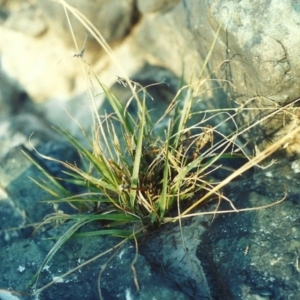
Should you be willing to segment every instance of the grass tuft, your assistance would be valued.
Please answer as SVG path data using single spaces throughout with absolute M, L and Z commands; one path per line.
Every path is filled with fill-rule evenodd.
M 146 89 L 142 89 L 142 93 L 138 93 L 132 101 L 137 101 L 137 117 L 133 116 L 111 91 L 101 84 L 104 92 L 113 110 L 113 114 L 101 116 L 91 150 L 84 146 L 73 136 L 67 131 L 62 128 L 55 129 L 61 134 L 76 148 L 82 159 L 81 168 L 76 164 L 65 162 L 59 162 L 67 169 L 68 181 L 86 187 L 87 193 L 80 195 L 72 195 L 71 191 L 67 191 L 60 181 L 54 178 L 43 169 L 41 170 L 49 180 L 49 187 L 45 182 L 41 183 L 35 182 L 55 198 L 53 203 L 62 202 L 68 202 L 81 213 L 80 219 L 95 220 L 105 220 L 106 226 L 110 228 L 110 232 L 114 235 L 112 227 L 116 229 L 116 235 L 120 236 L 119 224 L 137 223 L 142 227 L 150 227 L 157 228 L 174 214 L 174 204 L 184 202 L 186 207 L 197 197 L 202 195 L 213 185 L 206 177 L 209 168 L 221 158 L 236 157 L 236 154 L 224 152 L 231 142 L 219 153 L 213 153 L 213 145 L 214 129 L 201 123 L 189 127 L 187 121 L 192 117 L 192 105 L 194 98 L 190 87 L 184 87 L 189 90 L 182 99 L 178 98 L 170 104 L 164 118 L 168 119 L 168 127 L 160 126 L 161 120 L 154 125 L 145 103 L 146 95 Z M 29 159 L 38 165 L 27 153 Z M 64 215 L 57 218 L 67 218 Z M 46 159 L 54 159 L 42 156 Z M 72 216 L 67 217 L 72 220 Z

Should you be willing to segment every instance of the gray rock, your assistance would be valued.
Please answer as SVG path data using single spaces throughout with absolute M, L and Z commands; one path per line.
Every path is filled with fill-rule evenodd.
M 0 37 L 1 67 L 10 79 L 18 83 L 31 98 L 36 101 L 42 101 L 46 99 L 54 97 L 64 99 L 70 96 L 74 90 L 82 92 L 81 80 L 78 76 L 82 69 L 78 64 L 74 64 L 74 56 L 69 52 L 76 51 L 73 44 L 71 49 L 61 37 L 52 31 L 41 9 L 35 5 L 30 5 L 21 1 L 6 1 L 5 6 L 0 7 Z M 81 42 L 83 45 L 85 37 L 84 36 Z
M 242 79 L 242 75 L 238 68 L 242 68 L 247 75 L 236 88 L 241 91 L 242 85 L 245 94 L 247 90 L 249 95 L 259 95 L 267 97 L 278 103 L 283 103 L 297 98 L 299 94 L 294 84 L 295 80 L 299 77 L 299 70 L 300 61 L 297 54 L 298 50 L 295 46 L 298 42 L 299 38 L 295 33 L 299 25 L 297 21 L 299 17 L 299 5 L 291 1 L 282 2 L 280 1 L 275 1 L 263 3 L 237 3 L 220 1 L 207 1 L 208 10 L 210 17 L 214 19 L 217 24 L 223 24 L 224 32 L 220 36 L 224 42 L 227 37 L 227 46 L 231 56 L 237 56 L 232 60 L 236 66 L 232 73 L 234 77 L 234 84 L 238 83 L 237 81 Z M 288 18 L 283 20 L 284 15 Z M 288 10 L 289 14 L 285 14 Z
M 295 84 L 299 75 L 299 55 L 297 55 L 298 29 L 299 10 L 297 5 L 292 1 L 283 2 L 275 1 L 265 3 L 255 2 L 250 3 L 226 1 L 199 1 L 185 0 L 164 13 L 158 13 L 144 16 L 136 33 L 136 40 L 138 44 L 147 54 L 149 59 L 173 71 L 177 76 L 181 76 L 184 66 L 186 82 L 196 82 L 201 72 L 203 65 L 219 26 L 220 30 L 214 50 L 202 77 L 203 81 L 199 92 L 207 107 L 234 107 L 238 104 L 250 109 L 244 113 L 239 120 L 240 124 L 259 120 L 279 107 L 298 98 L 299 90 Z M 293 112 L 294 118 L 288 113 L 282 113 L 271 121 L 263 122 L 258 130 L 250 134 L 250 138 L 254 139 L 261 149 L 268 145 L 267 138 L 272 137 L 278 139 L 292 128 L 298 125 L 298 114 Z M 221 89 L 227 92 L 226 98 L 216 92 Z M 282 133 L 281 128 L 290 123 Z M 211 103 L 210 99 L 214 97 L 217 101 Z M 283 16 L 287 16 L 287 21 L 283 20 Z M 233 86 L 227 83 L 231 82 Z
M 237 209 L 267 205 L 283 198 L 286 190 L 287 196 L 284 202 L 265 209 L 236 213 L 218 215 L 207 231 L 202 235 L 201 242 L 197 250 L 197 256 L 201 262 L 214 299 L 299 299 L 299 237 L 300 233 L 299 226 L 299 174 L 299 160 L 295 161 L 282 160 L 281 162 L 265 170 L 259 172 L 250 180 L 234 183 L 229 186 L 230 193 L 228 193 Z M 219 209 L 229 209 L 225 205 Z
M 193 299 L 211 299 L 209 287 L 202 269 L 201 262 L 196 256 L 197 247 L 201 239 L 201 235 L 205 232 L 205 228 L 203 225 L 207 223 L 207 218 L 203 217 L 199 217 L 186 221 L 182 220 L 182 229 L 180 229 L 179 224 L 177 224 L 170 226 L 165 226 L 158 230 L 148 234 L 140 246 L 141 254 L 145 256 L 162 274 L 166 274 L 172 281 L 177 283 L 181 290 L 191 297 Z
M 44 34 L 48 29 L 48 25 L 45 20 L 41 11 L 34 6 L 25 5 L 19 10 L 17 10 L 10 14 L 3 25 L 8 28 L 22 33 L 32 37 L 37 37 Z
M 1 118 L 0 125 L 0 139 L 1 143 L 0 156 L 0 216 L 1 220 L 0 231 L 0 245 L 11 243 L 15 240 L 30 236 L 33 230 L 34 223 L 41 222 L 44 217 L 49 214 L 54 212 L 53 208 L 48 204 L 39 201 L 44 200 L 53 199 L 53 197 L 44 191 L 33 182 L 30 178 L 47 180 L 34 164 L 29 161 L 22 152 L 22 149 L 26 151 L 48 171 L 53 176 L 60 177 L 64 176 L 62 172 L 62 167 L 57 163 L 42 159 L 33 149 L 34 146 L 41 153 L 58 159 L 63 161 L 69 159 L 74 162 L 79 160 L 77 153 L 65 140 L 56 133 L 50 129 L 48 124 L 43 120 L 32 114 L 22 112 L 18 115 Z M 60 209 L 71 212 L 69 205 L 63 205 Z M 70 189 L 79 192 L 78 188 L 68 186 Z M 9 104 L 13 107 L 13 101 Z M 26 102 L 23 107 L 27 107 Z
M 2 146 L 0 150 L 0 157 L 4 157 L 11 149 L 17 146 L 25 145 L 28 149 L 32 149 L 32 146 L 36 147 L 46 143 L 52 140 L 56 142 L 61 143 L 65 140 L 51 128 L 51 124 L 47 122 L 44 118 L 42 118 L 36 114 L 25 112 L 30 110 L 34 113 L 35 109 L 29 102 L 27 98 L 25 98 L 25 103 L 23 103 L 23 108 L 20 104 L 20 113 L 16 114 L 18 108 L 13 107 L 14 103 L 12 101 L 9 105 L 9 109 L 12 110 L 12 114 L 5 117 L 0 120 L 0 137 Z
M 140 12 L 144 14 L 146 13 L 150 13 L 154 12 L 163 11 L 163 12 L 169 9 L 178 4 L 179 0 L 161 0 L 163 1 L 156 0 L 152 0 L 148 1 L 138 0 L 137 2 L 137 6 Z
M 16 206 L 13 200 L 9 197 L 8 193 L 5 188 L 1 186 L 0 189 L 0 199 L 1 203 L 0 208 L 0 220 L 1 224 L 0 229 L 0 243 L 1 247 L 9 243 L 11 243 L 15 240 L 19 240 L 20 236 L 24 237 L 28 237 L 31 233 L 31 229 L 29 233 L 26 229 L 26 216 L 25 211 Z M 2 176 L 2 173 L 0 169 L 0 173 Z
M 155 273 L 152 268 L 142 255 L 138 254 L 134 267 L 136 271 L 139 290 L 138 292 L 135 284 L 132 266 L 136 253 L 135 247 L 128 242 L 116 252 L 115 246 L 121 241 L 117 238 L 105 237 L 98 237 L 72 238 L 65 243 L 52 259 L 45 266 L 37 281 L 34 280 L 34 276 L 48 253 L 53 246 L 55 242 L 48 238 L 60 236 L 73 224 L 66 224 L 58 228 L 38 235 L 30 240 L 22 240 L 0 250 L 1 268 L 0 284 L 2 288 L 23 292 L 19 299 L 33 299 L 25 294 L 30 294 L 55 279 L 60 279 L 57 283 L 38 293 L 40 299 L 99 299 L 99 294 L 97 286 L 99 274 L 104 266 L 107 265 L 102 274 L 100 282 L 101 292 L 103 299 L 167 299 L 191 299 L 182 293 L 164 276 Z M 72 273 L 67 277 L 59 278 L 65 273 L 109 249 L 112 249 L 107 254 L 93 260 L 88 264 Z M 97 230 L 101 228 L 98 224 L 86 226 L 80 232 Z
M 100 29 L 102 35 L 109 44 L 120 40 L 129 32 L 135 16 L 133 1 L 127 0 L 121 2 L 117 0 L 99 0 L 95 1 L 91 0 L 87 1 L 78 0 L 72 1 L 71 5 L 77 9 L 88 18 L 88 19 L 96 28 Z M 52 3 L 47 1 L 39 0 L 36 5 L 40 7 L 49 20 L 49 24 L 60 37 L 66 42 L 73 45 L 73 41 L 70 32 L 70 30 L 66 16 L 62 5 Z M 70 14 L 69 15 L 74 33 L 77 38 L 84 40 L 87 32 L 81 23 Z
M 0 118 L 4 118 L 8 116 L 13 113 L 17 112 L 22 108 L 23 104 L 24 101 L 26 97 L 26 93 L 25 92 L 18 83 L 17 81 L 10 77 L 2 70 L 1 61 L 1 56 L 0 58 Z
M 295 84 L 300 76 L 299 68 L 300 62 L 296 45 L 299 41 L 298 33 L 299 5 L 291 1 L 275 1 L 263 3 L 238 3 L 219 1 L 207 1 L 209 16 L 216 24 L 222 24 L 222 30 L 220 37 L 229 53 L 232 82 L 236 88 L 235 93 L 241 95 L 235 100 L 241 104 L 253 97 L 255 98 L 246 105 L 253 110 L 243 115 L 246 122 L 261 118 L 271 112 L 270 108 L 275 109 L 299 97 L 299 90 Z M 263 133 L 259 134 L 263 137 L 268 136 L 274 136 L 276 140 L 292 129 L 286 124 L 294 120 L 288 113 L 284 113 L 270 121 L 262 123 Z M 286 127 L 281 134 L 275 134 L 280 128 Z M 294 112 L 294 118 L 298 121 L 298 114 Z M 297 126 L 298 122 L 292 122 L 291 126 Z M 260 146 L 264 148 L 267 143 L 262 142 Z M 263 108 L 269 109 L 263 112 Z M 254 138 L 258 137 L 256 132 Z M 283 19 L 284 15 L 288 18 Z
M 137 44 L 146 54 L 147 59 L 170 70 L 179 78 L 183 77 L 186 83 L 194 83 L 198 80 L 203 62 L 213 41 L 214 31 L 209 24 L 205 1 L 182 1 L 166 12 L 146 15 L 144 15 L 136 31 L 134 37 Z M 211 90 L 206 91 L 213 84 L 210 80 L 202 82 L 201 95 L 206 99 L 214 93 Z M 205 73 L 202 79 L 210 73 L 220 63 L 220 59 L 216 60 L 213 55 L 209 65 L 205 70 Z M 216 52 L 223 43 L 218 40 Z M 215 81 L 215 85 L 220 85 Z M 209 94 L 203 93 L 204 90 Z

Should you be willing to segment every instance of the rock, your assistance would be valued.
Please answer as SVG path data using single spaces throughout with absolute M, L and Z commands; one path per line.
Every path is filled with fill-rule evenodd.
M 47 99 L 55 97 L 59 99 L 65 99 L 83 89 L 84 81 L 81 77 L 81 67 L 70 54 L 70 50 L 66 48 L 62 41 L 57 38 L 52 32 L 48 31 L 41 37 L 30 37 L 18 32 L 0 26 L 0 47 L 2 68 L 7 75 L 17 81 L 31 98 L 37 102 L 41 102 Z
M 20 5 L 23 3 L 24 4 L 24 2 L 19 0 L 14 0 L 8 1 L 4 0 L 0 0 L 1 7 L 0 12 L 1 10 L 1 14 L 3 17 L 1 19 L 10 14 L 8 13 L 11 11 L 12 11 L 20 9 Z M 26 3 L 25 3 L 26 6 L 28 4 Z
M 1 67 L 1 63 L 0 64 L 0 116 L 1 118 L 5 118 L 10 115 L 17 112 L 21 109 L 22 109 L 23 103 L 26 99 L 26 93 L 18 83 L 14 79 L 9 77 L 2 69 Z M 1 57 L 0 56 L 0 61 L 1 61 Z
M 297 20 L 299 16 L 299 6 L 291 1 L 286 2 L 276 1 L 264 4 L 254 3 L 226 3 L 219 1 L 207 1 L 210 18 L 217 24 L 222 24 L 222 32 L 220 37 L 226 45 L 228 51 L 230 51 L 232 82 L 236 88 L 236 93 L 242 96 L 236 101 L 243 103 L 252 97 L 255 97 L 247 106 L 253 108 L 244 119 L 247 123 L 255 118 L 259 120 L 265 115 L 272 112 L 271 108 L 275 109 L 298 98 L 299 92 L 295 85 L 300 75 L 299 69 L 300 61 L 296 45 L 300 39 L 295 34 L 298 30 Z M 261 136 L 272 135 L 287 124 L 292 121 L 292 126 L 297 126 L 298 122 L 293 122 L 293 117 L 284 112 L 281 116 L 277 116 L 270 122 L 264 122 L 261 127 L 266 131 Z M 275 139 L 280 138 L 292 129 L 287 125 L 280 135 L 275 134 Z M 287 10 L 289 12 L 287 20 L 281 18 L 286 15 Z M 264 111 L 259 108 L 269 107 L 268 111 Z M 265 147 L 266 143 L 261 143 L 261 148 Z M 296 112 L 294 119 L 299 120 Z
M 167 276 L 180 287 L 182 291 L 191 297 L 191 299 L 211 299 L 209 287 L 202 269 L 201 263 L 196 256 L 196 251 L 202 235 L 206 229 L 203 225 L 207 223 L 207 218 L 199 217 L 182 222 L 182 232 L 178 224 L 171 226 L 165 226 L 162 228 L 145 236 L 145 238 L 139 247 L 142 255 L 155 266 L 158 271 L 163 274 L 168 274 Z
M 91 100 L 87 98 L 86 93 L 82 93 L 64 102 L 57 99 L 47 101 L 35 107 L 35 109 L 41 117 L 57 128 L 59 126 L 67 130 L 89 148 L 86 137 L 82 133 L 83 129 L 88 137 L 92 138 L 92 129 L 94 125 L 94 121 L 92 117 L 94 107 L 98 108 L 99 115 L 109 114 L 113 112 L 110 105 L 103 95 L 94 97 L 94 105 L 93 107 Z M 176 76 L 167 70 L 156 66 L 145 65 L 137 72 L 132 75 L 132 81 L 141 85 L 136 87 L 136 91 L 140 91 L 139 95 L 142 99 L 144 96 L 141 86 L 145 87 L 148 94 L 146 98 L 146 104 L 154 123 L 162 116 L 171 101 L 177 92 L 180 81 Z M 119 80 L 110 87 L 111 92 L 125 105 L 132 97 L 132 92 L 128 86 L 124 86 L 122 82 Z M 133 100 L 128 108 L 131 114 L 136 115 L 137 107 L 135 100 Z M 115 126 L 118 127 L 120 125 L 116 122 Z
M 220 215 L 216 217 L 214 221 L 208 229 L 202 236 L 200 244 L 197 250 L 197 256 L 201 262 L 214 299 L 299 299 L 299 252 L 299 238 L 300 232 L 298 223 L 299 219 L 299 196 L 298 177 L 299 161 L 293 161 L 284 160 L 268 169 L 259 172 L 250 180 L 233 183 L 229 187 L 230 192 L 228 194 L 237 209 L 261 206 L 273 203 L 277 200 L 282 199 L 287 190 L 287 197 L 283 202 L 268 208 L 258 210 Z M 229 209 L 225 205 L 219 209 Z
M 180 83 L 180 79 L 176 77 L 173 73 L 164 68 L 156 66 L 146 65 L 136 73 L 132 75 L 131 79 L 133 84 L 134 84 L 140 100 L 146 99 L 145 103 L 153 122 L 156 123 L 161 118 L 178 91 Z M 113 94 L 119 99 L 122 104 L 126 105 L 133 97 L 133 93 L 127 84 L 119 80 L 110 89 Z M 113 111 L 107 100 L 100 106 L 100 114 L 103 115 L 105 111 L 109 114 Z M 133 99 L 128 107 L 129 114 L 136 115 L 137 111 L 137 103 Z
M 161 1 L 155 0 L 146 1 L 138 0 L 137 2 L 137 6 L 140 12 L 144 14 L 147 13 L 157 12 L 160 11 L 160 12 L 165 11 L 171 8 L 176 5 L 179 1 L 180 0 L 165 0 Z
M 1 202 L 0 211 L 1 225 L 0 244 L 12 243 L 14 240 L 30 236 L 33 230 L 34 223 L 41 222 L 44 217 L 49 214 L 54 212 L 53 208 L 47 203 L 39 202 L 43 200 L 53 199 L 53 197 L 39 187 L 30 178 L 37 180 L 47 180 L 42 173 L 36 166 L 26 158 L 22 151 L 26 151 L 48 171 L 52 176 L 59 177 L 64 177 L 62 170 L 62 166 L 55 162 L 42 159 L 32 148 L 33 146 L 41 153 L 63 161 L 70 159 L 71 162 L 79 161 L 77 153 L 62 137 L 50 130 L 46 122 L 31 114 L 20 113 L 20 115 L 3 118 L 0 122 L 0 138 L 1 142 L 0 161 L 0 175 L 1 179 L 0 184 L 1 190 L 0 194 Z M 59 207 L 66 212 L 74 212 L 69 205 L 64 205 Z M 78 187 L 73 187 L 69 185 L 68 187 L 75 192 L 79 192 Z
M 111 43 L 119 41 L 125 37 L 125 36 L 130 30 L 135 17 L 134 4 L 132 0 L 126 0 L 121 2 L 117 0 L 99 0 L 95 1 L 89 0 L 87 1 L 78 0 L 72 1 L 71 5 L 88 18 L 88 19 L 96 28 L 100 30 L 106 42 Z M 59 4 L 58 5 L 48 1 L 38 0 L 36 5 L 41 8 L 49 20 L 49 24 L 60 38 L 67 42 L 69 45 L 73 45 L 73 41 L 68 23 L 63 6 Z M 70 21 L 72 25 L 72 29 L 76 38 L 84 40 L 87 31 L 81 23 L 70 14 L 69 15 Z
M 0 255 L 3 273 L 0 277 L 0 284 L 2 288 L 17 290 L 23 294 L 19 299 L 32 299 L 32 296 L 26 295 L 41 288 L 53 280 L 58 279 L 57 283 L 38 293 L 40 298 L 50 299 L 99 299 L 99 292 L 97 286 L 99 279 L 99 273 L 103 270 L 100 282 L 101 292 L 103 299 L 117 299 L 121 298 L 132 299 L 191 299 L 182 293 L 164 276 L 155 273 L 152 268 L 142 255 L 138 254 L 134 267 L 136 271 L 139 292 L 135 283 L 132 267 L 136 254 L 136 250 L 132 244 L 128 242 L 116 251 L 115 246 L 121 241 L 117 238 L 105 237 L 87 237 L 71 238 L 61 247 L 53 258 L 44 267 L 35 287 L 34 276 L 55 242 L 50 238 L 62 235 L 73 224 L 66 224 L 56 229 L 39 234 L 30 240 L 21 240 L 8 247 L 1 248 Z M 66 277 L 59 278 L 65 273 L 88 261 L 91 260 L 89 264 L 80 268 Z M 102 227 L 96 224 L 87 226 L 79 231 L 83 232 L 98 230 Z M 99 255 L 108 250 L 107 255 Z
M 70 54 L 70 50 L 61 39 L 50 30 L 40 9 L 33 5 L 29 5 L 25 4 L 21 1 L 12 6 L 5 7 L 3 11 L 4 21 L 0 23 L 0 36 L 1 68 L 8 78 L 12 78 L 34 101 L 39 102 L 55 97 L 61 99 L 65 99 L 83 89 L 84 80 L 78 77 L 82 70 L 80 64 L 74 62 L 74 57 Z
M 0 202 L 1 200 L 0 215 L 1 224 L 0 231 L 0 244 L 3 248 L 6 244 L 11 243 L 16 240 L 20 239 L 20 236 L 25 237 L 29 237 L 32 231 L 33 230 L 27 230 L 25 226 L 26 220 L 26 216 L 25 211 L 15 205 L 14 201 L 9 197 L 8 193 L 4 187 L 0 187 Z M 0 168 L 0 172 L 2 176 L 2 170 Z
M 170 70 L 179 78 L 183 77 L 186 83 L 195 83 L 200 75 L 204 60 L 211 46 L 214 36 L 214 32 L 209 23 L 206 11 L 206 5 L 204 1 L 181 1 L 166 12 L 162 13 L 148 14 L 144 15 L 133 34 L 138 47 L 143 50 L 149 63 L 162 66 Z M 212 85 L 209 79 L 203 80 L 201 92 L 206 99 L 213 94 L 211 90 L 205 91 Z M 220 63 L 220 59 L 216 60 L 213 55 L 202 79 L 206 76 Z M 223 43 L 218 41 L 217 48 L 213 54 L 216 53 Z M 203 90 L 208 93 L 203 94 Z M 217 56 L 221 56 L 218 52 Z
M 74 44 L 67 23 L 64 11 L 62 6 L 50 1 L 38 1 L 37 5 L 22 5 L 23 2 L 16 2 L 14 6 L 7 5 L 3 11 L 3 21 L 0 27 L 0 50 L 2 57 L 2 67 L 7 75 L 13 78 L 22 86 L 31 99 L 37 102 L 41 102 L 52 99 L 66 100 L 86 91 L 86 80 L 82 72 L 82 67 L 87 66 L 81 64 L 78 54 L 84 49 L 84 58 L 88 65 L 94 63 L 101 57 L 102 61 L 106 56 L 96 42 L 91 38 L 79 22 L 75 22 L 72 16 L 78 49 Z M 121 2 L 117 1 L 85 1 L 72 3 L 78 8 L 88 14 L 88 18 L 97 26 L 108 41 L 115 44 L 120 42 L 130 30 L 132 23 L 136 22 L 136 12 L 131 0 Z M 97 5 L 101 5 L 101 10 L 97 9 Z
M 21 113 L 17 115 L 4 118 L 1 119 L 0 124 L 0 130 L 1 140 L 2 146 L 0 150 L 0 156 L 2 159 L 9 153 L 12 148 L 19 146 L 24 145 L 29 148 L 32 148 L 31 144 L 36 147 L 40 145 L 45 143 L 50 140 L 56 140 L 62 142 L 62 138 L 52 130 L 50 128 L 49 123 L 33 114 L 27 113 L 21 111 Z M 11 105 L 14 103 L 12 101 Z
M 42 13 L 42 11 L 38 10 L 37 7 L 25 3 L 18 9 L 14 11 L 9 15 L 4 24 L 4 27 L 17 31 L 29 36 L 36 37 L 43 35 L 48 29 L 48 24 L 46 23 Z
M 216 23 L 223 24 L 222 27 L 227 30 L 228 48 L 231 56 L 240 56 L 232 59 L 239 69 L 241 67 L 247 73 L 246 78 L 239 84 L 244 86 L 244 94 L 248 89 L 248 95 L 254 94 L 268 97 L 276 103 L 282 103 L 296 99 L 299 95 L 294 86 L 294 81 L 300 76 L 298 71 L 300 62 L 298 55 L 296 46 L 298 39 L 295 35 L 295 31 L 297 27 L 297 21 L 299 14 L 299 6 L 291 1 L 286 2 L 276 1 L 269 3 L 260 4 L 256 3 L 226 3 L 218 1 L 207 1 L 208 9 L 210 17 L 214 19 Z M 235 78 L 233 83 L 236 84 L 238 79 L 242 79 L 241 73 L 234 69 L 232 73 Z M 290 14 L 287 19 L 283 21 L 282 18 L 288 10 Z M 225 32 L 220 36 L 224 42 L 226 37 Z M 263 19 L 258 17 L 264 15 Z
M 172 70 L 177 76 L 181 76 L 183 68 L 186 82 L 194 82 L 202 75 L 201 87 L 199 91 L 204 99 L 207 107 L 234 107 L 238 104 L 249 108 L 239 120 L 240 124 L 258 121 L 279 107 L 298 98 L 300 94 L 295 83 L 298 77 L 299 61 L 296 44 L 299 38 L 294 38 L 298 29 L 297 20 L 299 13 L 298 6 L 291 1 L 283 3 L 278 1 L 263 5 L 255 2 L 248 3 L 240 2 L 236 3 L 210 0 L 212 1 L 183 1 L 164 13 L 144 15 L 135 33 L 138 46 L 146 52 L 148 60 Z M 291 126 L 296 126 L 300 121 L 292 122 L 294 117 L 298 121 L 298 114 L 285 112 L 276 116 L 272 121 L 262 122 L 259 129 L 250 134 L 250 138 L 254 139 L 262 150 L 269 144 L 264 142 L 270 136 L 278 139 L 292 128 L 287 126 L 283 133 L 274 134 L 286 124 L 292 121 Z M 213 51 L 203 74 L 201 74 L 205 59 L 208 54 L 217 31 L 220 26 L 220 31 Z M 291 13 L 285 23 L 282 18 L 287 10 Z M 227 92 L 226 97 L 215 92 L 221 89 Z M 211 103 L 210 98 L 215 98 L 217 102 Z

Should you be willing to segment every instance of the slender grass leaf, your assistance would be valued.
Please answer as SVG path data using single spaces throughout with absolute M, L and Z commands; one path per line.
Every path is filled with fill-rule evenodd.
M 53 128 L 56 130 L 62 135 L 67 138 L 67 139 L 80 153 L 86 157 L 89 161 L 96 169 L 106 180 L 112 184 L 117 185 L 116 180 L 115 182 L 115 177 L 111 171 L 110 165 L 109 165 L 107 160 L 103 157 L 98 158 L 85 147 L 73 136 L 67 131 L 63 129 L 60 126 L 60 129 Z
M 176 121 L 173 127 L 172 135 L 175 136 L 175 139 L 172 146 L 176 149 L 178 148 L 180 141 L 188 120 L 191 115 L 191 111 L 192 107 L 193 99 L 191 88 L 189 88 L 184 98 L 183 103 L 178 103 L 178 107 L 176 110 L 175 115 L 174 117 Z
M 62 235 L 51 249 L 42 263 L 38 271 L 30 282 L 29 285 L 36 277 L 36 281 L 37 283 L 40 274 L 44 267 L 52 258 L 55 254 L 74 234 L 77 230 L 86 224 L 90 222 L 90 220 L 84 220 L 76 223 L 72 226 Z
M 96 79 L 99 84 L 104 92 L 106 97 L 110 104 L 113 110 L 116 114 L 118 119 L 127 131 L 131 133 L 133 136 L 134 130 L 134 128 L 132 124 L 132 119 L 128 114 L 126 109 L 121 103 L 117 97 L 103 84 L 99 81 L 99 80 L 96 75 L 95 77 Z
M 57 193 L 52 189 L 51 188 L 49 183 L 48 182 L 48 186 L 47 186 L 43 184 L 42 184 L 31 177 L 29 177 L 30 179 L 31 180 L 37 185 L 45 191 L 56 198 L 58 198 L 62 197 L 62 195 Z
M 105 229 L 101 230 L 98 230 L 90 232 L 78 233 L 73 235 L 73 237 L 92 237 L 104 235 L 108 235 L 116 237 L 127 238 L 131 237 L 133 232 L 132 231 L 132 230 L 111 229 Z
M 131 209 L 133 209 L 134 210 L 136 195 L 137 192 L 135 188 L 136 188 L 138 183 L 140 166 L 142 154 L 142 148 L 144 136 L 145 116 L 145 100 L 144 98 L 142 109 L 142 111 L 139 111 L 140 123 L 139 129 L 138 132 L 138 138 L 135 151 L 135 157 L 132 174 L 131 175 L 131 187 L 134 189 L 131 189 L 130 194 L 130 201 Z
M 169 120 L 167 132 L 167 138 L 166 136 L 167 141 L 166 145 L 165 154 L 164 168 L 163 177 L 163 185 L 161 194 L 158 201 L 159 201 L 160 215 L 160 219 L 163 219 L 166 211 L 167 208 L 168 210 L 168 200 L 169 194 L 168 196 L 169 174 L 169 161 L 168 157 L 169 153 L 169 142 L 170 138 L 169 135 L 171 131 L 171 123 Z
M 27 157 L 29 161 L 35 165 L 45 176 L 56 190 L 55 191 L 51 188 L 49 186 L 49 188 L 44 185 L 39 183 L 36 181 L 32 179 L 33 181 L 45 190 L 56 197 L 62 197 L 71 196 L 71 193 L 65 188 L 50 174 L 36 162 L 36 161 L 29 153 L 22 150 L 22 153 Z
M 130 223 L 131 222 L 135 222 L 140 220 L 138 217 L 131 214 L 126 214 L 126 212 L 117 212 L 113 213 L 104 213 L 100 214 L 84 215 L 70 215 L 69 214 L 68 219 L 72 220 L 72 219 L 76 220 L 80 220 L 99 221 L 107 220 Z
M 217 30 L 213 41 L 207 54 L 204 62 L 201 69 L 199 77 L 199 83 L 196 89 L 195 90 L 195 94 L 197 94 L 201 83 L 200 82 L 201 79 L 203 75 L 204 71 L 205 70 L 210 59 L 214 48 L 218 37 L 219 35 L 220 30 L 222 26 L 222 23 L 221 23 L 218 28 L 218 30 Z

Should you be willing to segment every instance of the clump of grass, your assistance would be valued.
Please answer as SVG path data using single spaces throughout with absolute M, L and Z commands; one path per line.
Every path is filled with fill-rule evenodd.
M 230 140 L 224 142 L 227 146 L 219 153 L 215 152 L 220 143 L 214 146 L 213 140 L 215 129 L 206 125 L 204 120 L 197 124 L 188 127 L 188 122 L 191 117 L 193 104 L 195 99 L 189 86 L 180 90 L 158 122 L 154 124 L 146 105 L 146 89 L 141 87 L 139 93 L 129 101 L 137 101 L 137 118 L 128 111 L 127 105 L 123 105 L 109 89 L 99 82 L 114 112 L 112 115 L 97 116 L 100 121 L 94 133 L 94 140 L 90 151 L 68 132 L 62 128 L 57 129 L 78 151 L 83 161 L 82 166 L 65 162 L 59 162 L 68 169 L 69 182 L 87 187 L 87 193 L 75 196 L 65 189 L 60 181 L 50 176 L 46 171 L 42 170 L 52 184 L 37 183 L 57 199 L 50 203 L 67 202 L 82 214 L 81 218 L 92 221 L 105 221 L 112 235 L 128 237 L 133 232 L 116 229 L 122 224 L 136 223 L 143 227 L 158 227 L 174 216 L 174 210 L 175 204 L 186 203 L 183 207 L 188 207 L 189 203 L 212 188 L 213 184 L 206 177 L 213 172 L 212 166 L 221 158 L 234 157 L 233 153 L 225 153 L 226 148 L 233 144 Z M 123 136 L 117 136 L 116 127 L 120 128 Z M 167 126 L 159 125 L 167 119 Z M 55 218 L 73 218 L 64 215 Z M 54 158 L 44 157 L 53 160 Z M 183 93 L 186 88 L 187 92 Z

